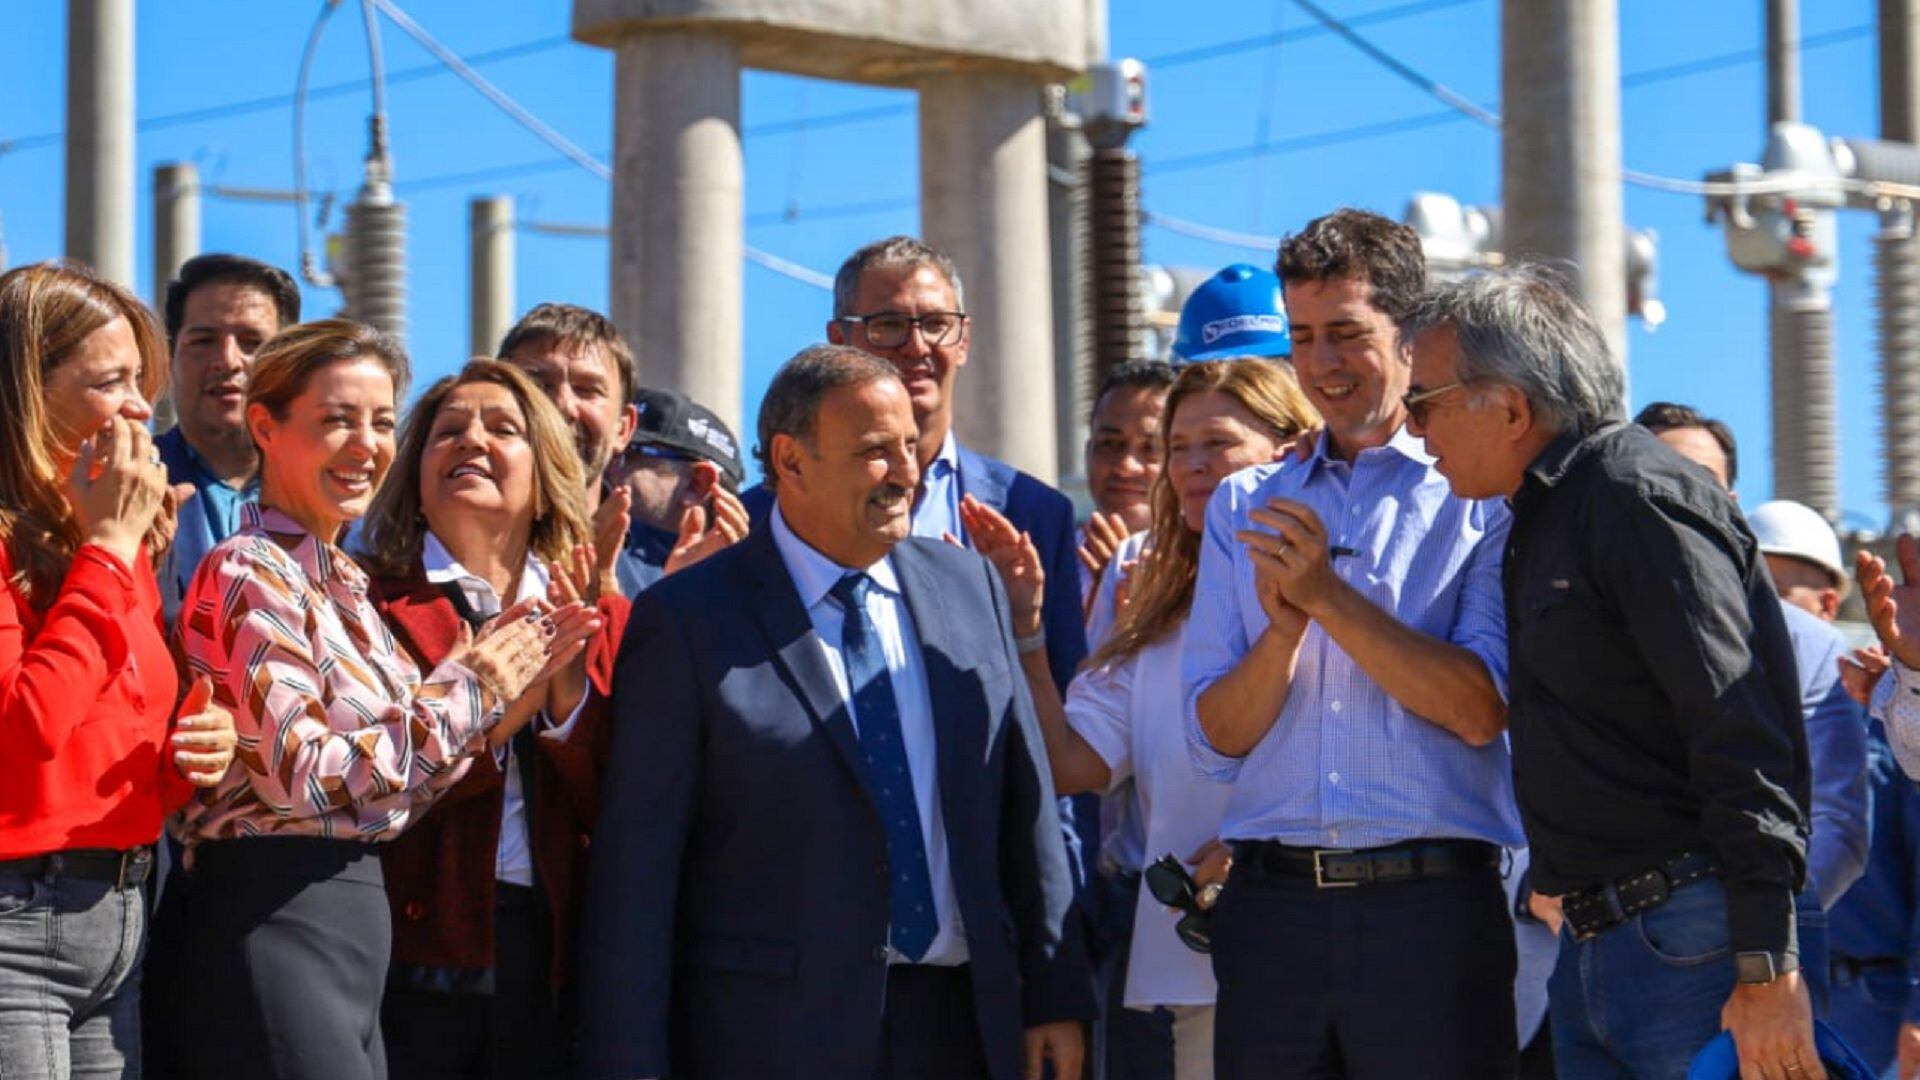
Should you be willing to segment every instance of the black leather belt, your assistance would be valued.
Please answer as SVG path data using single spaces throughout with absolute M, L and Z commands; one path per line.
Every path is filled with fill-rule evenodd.
M 1585 941 L 1667 901 L 1674 891 L 1713 875 L 1715 868 L 1710 855 L 1690 851 L 1646 870 L 1564 895 L 1561 900 L 1563 914 L 1577 941 Z
M 1382 847 L 1363 849 L 1320 849 L 1289 846 L 1270 841 L 1235 841 L 1233 874 L 1249 872 L 1275 877 L 1309 879 L 1318 888 L 1340 888 L 1408 881 L 1499 867 L 1501 850 L 1490 842 L 1462 840 L 1415 840 Z
M 26 858 L 0 861 L 0 872 L 24 874 L 33 878 L 63 876 L 110 883 L 117 889 L 136 888 L 143 884 L 153 869 L 154 849 L 149 845 L 122 852 L 102 849 L 79 849 Z

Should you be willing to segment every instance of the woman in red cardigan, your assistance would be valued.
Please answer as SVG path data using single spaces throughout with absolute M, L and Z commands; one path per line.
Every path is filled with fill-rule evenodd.
M 181 704 L 176 669 L 163 632 L 153 560 L 171 531 L 164 472 L 145 425 L 168 366 L 162 340 L 149 312 L 125 290 L 76 265 L 42 263 L 0 275 L 0 748 L 0 1076 L 139 1076 L 139 968 L 146 931 L 142 890 L 164 818 L 185 802 L 193 786 L 217 784 L 233 758 L 232 716 L 208 703 L 211 686 L 201 679 Z
M 596 589 L 582 469 L 563 418 L 530 379 L 509 364 L 477 359 L 427 390 L 407 420 L 391 477 L 369 513 L 366 538 L 374 602 L 397 638 L 423 666 L 435 664 L 462 630 L 527 597 L 596 599 L 605 623 L 600 636 L 577 661 L 527 693 L 517 707 L 537 711 L 534 719 L 471 771 L 382 855 L 395 938 L 382 1019 L 391 1077 L 570 1077 L 573 1034 L 568 998 L 574 949 L 573 932 L 606 741 L 605 695 L 627 606 L 614 587 Z

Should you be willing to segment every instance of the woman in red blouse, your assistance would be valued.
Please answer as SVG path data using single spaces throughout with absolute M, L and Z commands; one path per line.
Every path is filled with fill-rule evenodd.
M 0 612 L 0 991 L 0 1076 L 139 1075 L 139 967 L 146 927 L 142 892 L 164 817 L 186 801 L 193 786 L 217 784 L 233 758 L 234 736 L 230 714 L 208 706 L 209 685 L 201 681 L 180 705 L 175 667 L 163 634 L 153 560 L 171 526 L 164 508 L 165 474 L 144 425 L 168 366 L 151 314 L 125 290 L 76 265 L 36 264 L 0 276 Z
M 521 699 L 535 717 L 494 754 L 477 760 L 461 782 L 382 853 L 395 939 L 382 1018 L 392 1080 L 539 1080 L 572 1077 L 570 995 L 577 911 L 607 742 L 607 690 L 627 605 L 610 578 L 596 601 L 606 626 L 585 652 Z M 549 595 L 556 603 L 595 592 L 583 471 L 565 420 L 533 381 L 512 365 L 478 358 L 424 392 L 401 434 L 394 475 L 369 511 L 365 539 L 376 606 L 420 667 L 432 667 L 453 647 L 463 626 L 472 627 L 516 600 Z

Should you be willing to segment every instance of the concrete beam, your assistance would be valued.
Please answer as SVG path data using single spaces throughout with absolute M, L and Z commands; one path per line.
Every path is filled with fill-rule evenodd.
M 1033 3 L 1024 0 L 708 0 L 574 0 L 572 33 L 579 41 L 611 48 L 635 34 L 659 30 L 700 31 L 724 35 L 738 41 L 740 62 L 749 67 L 839 81 L 906 87 L 933 73 L 998 69 L 1022 72 L 1035 81 L 1065 79 L 1083 70 L 1089 61 L 1089 44 L 1104 40 L 1104 19 L 1096 27 L 1090 4 L 1078 1 Z
M 615 169 L 611 223 L 610 313 L 636 353 L 642 384 L 679 390 L 717 412 L 735 431 L 741 430 L 743 283 L 744 172 L 740 130 L 741 48 L 733 38 L 708 31 L 673 30 L 633 33 L 616 44 Z
M 925 240 L 950 255 L 962 277 L 971 322 L 969 362 L 956 385 L 955 427 L 964 444 L 1004 460 L 1050 483 L 1056 478 L 1052 301 L 1046 135 L 1040 85 L 1014 75 L 939 75 L 920 83 L 920 159 L 922 227 Z

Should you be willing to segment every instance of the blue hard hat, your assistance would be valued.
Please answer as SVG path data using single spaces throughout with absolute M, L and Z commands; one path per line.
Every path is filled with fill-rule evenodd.
M 1816 1050 L 1830 1080 L 1874 1080 L 1874 1074 L 1851 1047 L 1823 1021 L 1815 1020 L 1814 1028 Z M 1691 1063 L 1687 1076 L 1688 1080 L 1737 1080 L 1740 1072 L 1736 1048 L 1730 1033 L 1723 1030 L 1701 1050 Z
M 1279 278 L 1270 271 L 1242 263 L 1228 266 L 1197 287 L 1183 305 L 1172 350 L 1174 364 L 1243 356 L 1290 357 L 1292 349 L 1289 327 Z

